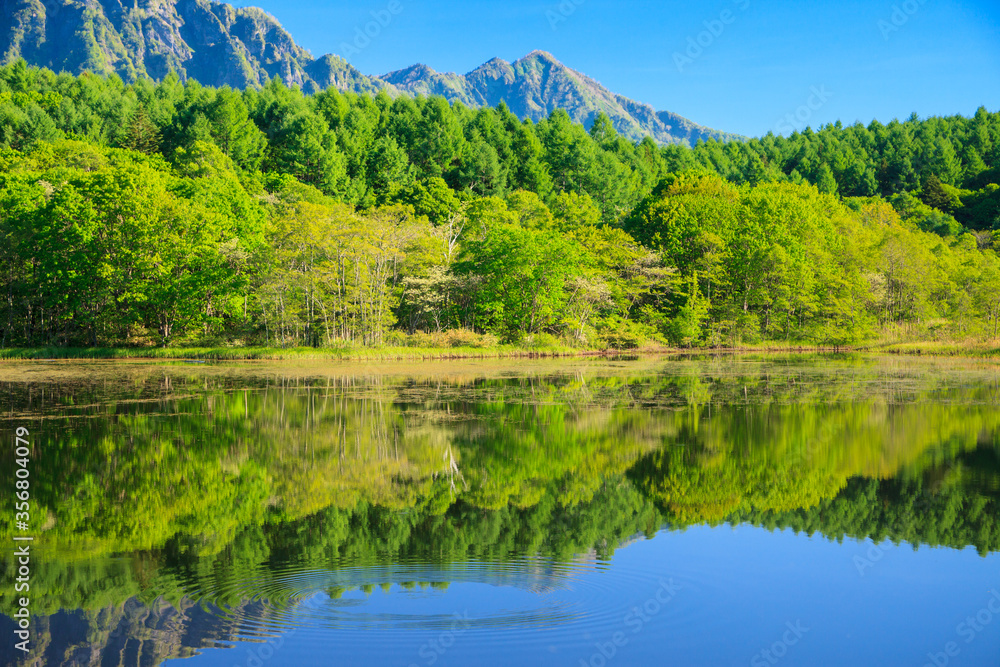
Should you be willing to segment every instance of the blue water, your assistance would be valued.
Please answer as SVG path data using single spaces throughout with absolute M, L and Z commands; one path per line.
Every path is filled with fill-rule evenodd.
M 376 590 L 368 596 L 354 590 L 337 601 L 317 590 L 288 611 L 281 621 L 295 630 L 277 633 L 269 640 L 237 643 L 233 648 L 205 650 L 201 655 L 171 664 L 192 666 L 253 665 L 568 665 L 925 665 L 994 665 L 1000 660 L 1000 553 L 981 558 L 974 549 L 960 550 L 846 540 L 840 544 L 821 537 L 744 526 L 693 527 L 681 532 L 660 531 L 653 540 L 641 539 L 617 551 L 610 562 L 590 561 L 546 572 L 544 566 L 504 569 L 507 581 L 499 580 L 493 567 L 469 568 L 445 590 Z M 429 569 L 413 577 L 425 581 L 455 579 L 455 574 Z M 311 585 L 321 588 L 330 573 L 316 572 Z

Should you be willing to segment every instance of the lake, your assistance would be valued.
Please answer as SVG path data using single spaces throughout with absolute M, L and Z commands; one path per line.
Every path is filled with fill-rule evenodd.
M 746 355 L 599 359 L 366 363 L 3 362 L 0 366 L 5 445 L 0 481 L 12 498 L 19 466 L 30 472 L 30 522 L 18 529 L 11 501 L 2 525 L 0 662 L 21 665 L 154 665 L 276 667 L 282 665 L 591 665 L 999 665 L 1000 656 L 1000 365 L 994 362 L 850 355 Z M 29 654 L 17 649 L 15 601 L 29 594 Z M 30 543 L 30 593 L 14 593 L 20 574 L 15 549 Z M 15 431 L 27 429 L 28 461 L 16 462 Z

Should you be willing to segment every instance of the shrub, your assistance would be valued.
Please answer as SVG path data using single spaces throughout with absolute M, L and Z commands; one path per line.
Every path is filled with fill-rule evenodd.
M 473 331 L 462 329 L 455 329 L 442 332 L 417 332 L 409 336 L 403 335 L 396 344 L 409 347 L 426 348 L 457 348 L 461 347 L 474 348 L 487 348 L 496 347 L 499 343 L 498 338 L 491 334 L 479 334 Z
M 531 334 L 525 337 L 522 342 L 523 346 L 529 349 L 544 349 L 557 348 L 561 345 L 558 339 L 552 335 L 547 333 L 539 333 L 535 334 Z
M 638 348 L 646 342 L 652 340 L 662 341 L 662 336 L 650 325 L 617 317 L 604 322 L 599 335 L 599 341 L 605 348 L 622 350 Z

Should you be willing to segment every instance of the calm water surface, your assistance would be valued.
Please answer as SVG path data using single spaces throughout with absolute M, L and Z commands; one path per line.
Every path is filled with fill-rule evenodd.
M 1000 665 L 1000 365 L 984 362 L 845 356 L 665 359 L 365 364 L 0 363 L 0 407 L 8 440 L 20 425 L 31 431 L 32 637 L 28 656 L 14 649 L 14 619 L 0 615 L 0 663 L 24 665 L 187 665 L 192 666 L 429 665 Z M 16 574 L 13 510 L 0 524 L 2 612 L 12 615 Z M 0 484 L 12 489 L 16 465 L 10 447 L 0 463 Z

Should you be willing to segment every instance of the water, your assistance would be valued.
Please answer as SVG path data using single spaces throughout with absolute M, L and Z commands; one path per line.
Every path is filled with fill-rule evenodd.
M 593 665 L 1000 665 L 1000 365 L 985 362 L 842 356 L 750 357 L 352 365 L 348 364 L 7 363 L 0 367 L 5 433 L 24 426 L 31 432 L 31 653 L 16 651 L 12 616 L 0 616 L 0 662 L 25 665 Z M 12 615 L 17 564 L 6 554 L 0 573 L 4 612 Z M 16 479 L 12 454 L 0 464 L 0 481 Z M 0 540 L 13 546 L 14 523 L 3 521 Z

